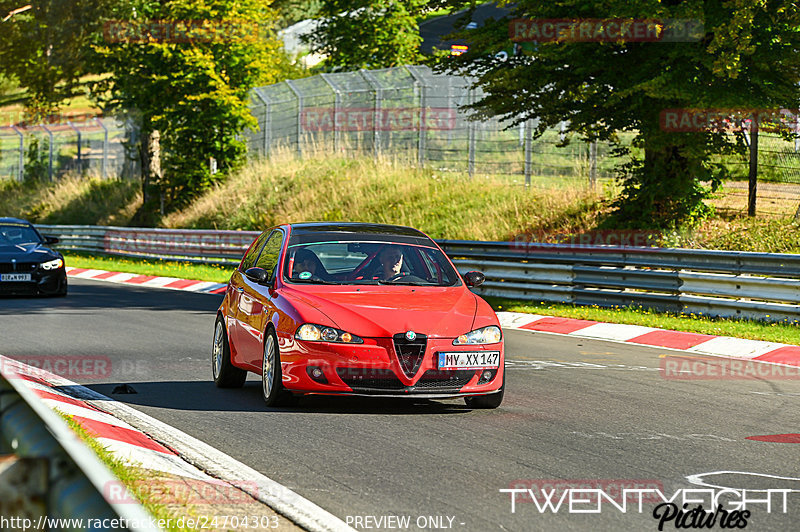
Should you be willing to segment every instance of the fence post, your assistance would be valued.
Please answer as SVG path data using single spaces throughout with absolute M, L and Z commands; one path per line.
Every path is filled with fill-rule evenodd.
M 108 146 L 108 139 L 109 137 L 107 128 L 101 120 L 94 116 L 94 121 L 102 128 L 104 132 L 103 151 L 103 156 L 101 166 L 101 174 L 103 179 L 107 179 L 107 168 Z
M 340 129 L 338 126 L 338 118 L 341 101 L 340 100 L 341 97 L 340 92 L 333 82 L 328 78 L 329 74 L 322 72 L 321 77 L 334 93 L 334 105 L 333 122 L 334 144 L 334 151 L 338 154 L 341 148 L 341 134 Z
M 420 107 L 419 112 L 418 143 L 418 166 L 423 168 L 425 160 L 426 141 L 424 128 L 425 126 L 425 113 L 426 97 L 425 86 L 419 75 L 415 73 L 413 69 L 406 66 L 406 69 L 414 79 L 419 96 L 419 103 Z
M 285 82 L 293 93 L 297 99 L 298 104 L 297 111 L 296 129 L 297 133 L 297 147 L 298 155 L 302 158 L 303 152 L 302 141 L 302 116 L 304 104 L 302 93 L 296 88 L 292 80 L 286 80 Z
M 381 104 L 383 96 L 382 90 L 378 81 L 374 80 L 371 73 L 364 69 L 360 69 L 359 72 L 362 77 L 366 80 L 369 86 L 373 89 L 374 95 L 373 126 L 373 155 L 375 160 L 378 160 L 380 149 L 380 131 L 379 126 L 380 122 Z
M 254 93 L 263 104 L 265 108 L 264 115 L 264 126 L 262 132 L 262 155 L 266 157 L 269 152 L 269 148 L 271 132 L 271 103 L 268 98 L 263 96 L 258 89 L 254 89 Z
M 23 133 L 19 130 L 17 126 L 11 126 L 14 131 L 19 135 L 19 156 L 18 163 L 19 161 L 18 176 L 18 181 L 20 182 L 24 181 L 24 137 Z
M 52 182 L 53 180 L 53 170 L 54 148 L 54 137 L 52 131 L 49 130 L 45 124 L 41 124 L 41 126 L 49 136 L 49 154 L 48 175 L 49 181 Z
M 77 163 L 80 174 L 83 174 L 82 155 L 82 149 L 81 145 L 82 139 L 82 135 L 79 129 L 70 121 L 66 123 L 76 132 L 77 138 Z
M 758 167 L 758 141 L 759 133 L 758 124 L 755 117 L 753 117 L 752 124 L 750 131 L 749 162 L 748 204 L 748 216 L 753 217 L 756 215 L 757 181 Z
M 593 140 L 589 145 L 590 166 L 589 171 L 589 175 L 590 185 L 593 190 L 596 188 L 597 172 L 597 140 Z
M 529 119 L 524 122 L 524 166 L 525 186 L 529 188 L 531 184 L 532 164 L 532 121 Z
M 476 140 L 475 121 L 468 118 L 467 126 L 468 128 L 468 174 L 471 179 L 474 175 L 475 167 L 475 149 Z M 468 104 L 471 105 L 474 101 L 474 88 L 470 88 L 468 91 Z

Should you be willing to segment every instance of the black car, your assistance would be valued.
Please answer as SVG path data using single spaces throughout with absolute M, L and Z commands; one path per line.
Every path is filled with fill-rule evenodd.
M 34 226 L 25 220 L 13 218 L 0 218 L 0 295 L 44 295 L 65 296 L 67 292 L 67 279 L 64 259 L 61 254 L 46 246 L 58 243 L 58 238 L 42 236 Z

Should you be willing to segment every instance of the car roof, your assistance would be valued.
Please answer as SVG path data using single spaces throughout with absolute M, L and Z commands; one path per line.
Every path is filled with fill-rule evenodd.
M 409 227 L 384 224 L 349 222 L 312 222 L 287 224 L 291 229 L 291 244 L 318 242 L 322 240 L 385 241 L 414 244 L 429 246 L 433 245 L 431 239 L 419 230 Z
M 25 224 L 32 225 L 31 223 L 26 220 L 10 217 L 0 217 L 0 224 L 5 223 L 10 223 Z

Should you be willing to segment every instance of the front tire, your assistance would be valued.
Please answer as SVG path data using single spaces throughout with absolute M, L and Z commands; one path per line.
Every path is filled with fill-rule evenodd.
M 478 409 L 495 409 L 499 407 L 503 401 L 505 384 L 505 373 L 504 371 L 503 380 L 503 384 L 498 392 L 486 395 L 467 397 L 465 399 L 465 403 L 469 408 Z
M 230 352 L 230 348 L 224 321 L 222 317 L 218 316 L 216 321 L 213 346 L 212 349 L 212 374 L 215 385 L 220 388 L 239 388 L 244 385 L 247 375 L 246 371 L 232 365 Z
M 283 406 L 291 403 L 292 397 L 291 393 L 284 389 L 282 385 L 282 376 L 279 352 L 277 338 L 275 333 L 271 328 L 266 331 L 263 351 L 261 380 L 262 384 L 262 396 L 265 402 L 268 407 Z

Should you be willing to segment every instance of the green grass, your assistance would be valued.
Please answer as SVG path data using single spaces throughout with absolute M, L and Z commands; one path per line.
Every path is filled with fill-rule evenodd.
M 603 308 L 595 306 L 580 306 L 552 303 L 537 303 L 513 300 L 503 298 L 487 297 L 487 301 L 498 311 L 522 312 L 614 323 L 638 325 L 671 330 L 776 342 L 800 346 L 800 329 L 795 325 L 787 324 L 703 317 L 695 314 L 684 315 L 668 313 L 662 313 L 640 308 Z
M 228 281 L 234 268 L 210 265 L 197 264 L 175 261 L 165 261 L 148 259 L 126 258 L 111 256 L 96 255 L 74 252 L 65 252 L 65 260 L 67 267 L 88 268 L 120 272 L 198 280 L 224 283 Z

